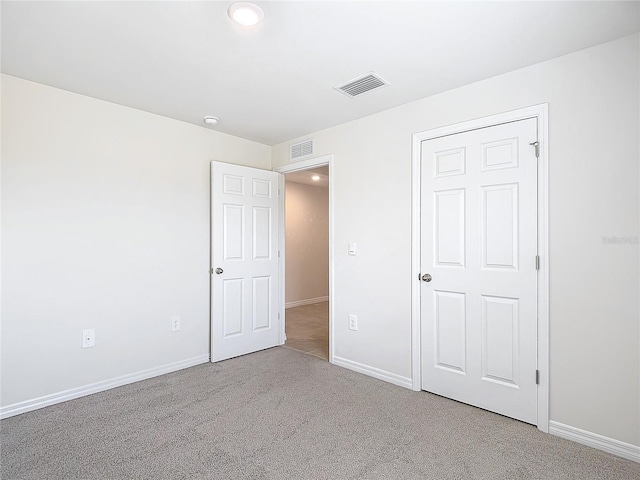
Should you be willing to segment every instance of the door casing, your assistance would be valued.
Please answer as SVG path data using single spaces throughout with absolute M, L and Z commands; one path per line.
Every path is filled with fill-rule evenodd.
M 416 133 L 412 137 L 412 257 L 411 280 L 412 290 L 411 329 L 412 333 L 411 344 L 412 387 L 414 391 L 422 391 L 421 378 L 421 351 L 420 282 L 417 278 L 420 273 L 420 248 L 421 244 L 420 223 L 421 194 L 420 181 L 421 145 L 423 141 L 505 123 L 531 118 L 537 118 L 539 147 L 538 170 L 538 209 L 537 213 L 538 227 L 537 238 L 540 261 L 537 284 L 538 288 L 537 308 L 538 312 L 538 327 L 537 368 L 540 374 L 537 392 L 537 426 L 540 431 L 548 432 L 549 426 L 549 253 L 548 228 L 548 103 L 529 107 Z
M 334 221 L 333 176 L 333 155 L 331 154 L 300 161 L 274 168 L 273 171 L 283 174 L 325 166 L 329 166 L 329 362 L 334 363 L 333 327 L 334 309 L 334 264 L 333 255 L 334 249 L 333 230 Z M 280 297 L 281 339 L 281 344 L 285 343 L 285 266 L 286 262 L 285 249 L 286 227 L 285 204 L 286 200 L 285 185 L 285 177 L 281 174 L 279 188 L 282 193 L 280 196 L 280 211 L 281 219 L 279 241 L 279 249 L 281 253 L 280 260 Z

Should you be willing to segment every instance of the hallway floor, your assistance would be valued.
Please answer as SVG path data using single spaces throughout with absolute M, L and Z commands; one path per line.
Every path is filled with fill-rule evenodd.
M 284 346 L 311 355 L 321 358 L 328 361 L 329 355 L 329 346 L 328 333 L 329 325 L 328 302 L 306 305 L 286 309 L 285 318 L 285 328 L 287 340 Z

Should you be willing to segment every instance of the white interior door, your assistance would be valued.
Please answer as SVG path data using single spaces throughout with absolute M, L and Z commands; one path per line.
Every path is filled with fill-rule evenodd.
M 533 424 L 537 422 L 537 394 L 536 379 L 537 357 L 537 160 L 532 142 L 537 142 L 537 121 L 533 118 L 424 141 L 421 146 L 421 333 L 422 389 Z
M 212 361 L 218 361 L 264 349 L 280 344 L 279 295 L 279 259 L 278 255 L 279 213 L 278 189 L 280 173 L 218 162 L 212 162 L 211 174 L 212 190 L 212 248 L 212 294 L 212 310 L 211 327 Z

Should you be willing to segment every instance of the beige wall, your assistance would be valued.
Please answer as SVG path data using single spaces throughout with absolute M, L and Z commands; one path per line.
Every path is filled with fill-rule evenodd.
M 286 181 L 286 285 L 285 300 L 286 304 L 328 296 L 329 282 L 329 252 L 328 189 L 305 184 Z
M 317 155 L 334 154 L 333 174 L 335 263 L 334 324 L 335 355 L 401 378 L 411 377 L 411 135 L 425 130 L 542 103 L 549 102 L 550 236 L 550 416 L 551 420 L 640 446 L 640 415 L 639 244 L 605 244 L 602 237 L 639 236 L 639 105 L 639 36 L 635 35 L 424 99 L 333 128 L 313 133 Z M 273 167 L 288 163 L 288 147 L 296 139 L 273 147 Z M 347 314 L 358 313 L 358 332 L 348 330 Z M 347 243 L 358 242 L 358 257 L 347 256 Z
M 1 401 L 2 407 L 173 363 L 209 355 L 209 161 L 217 160 L 269 169 L 271 147 L 170 119 L 7 76 L 2 76 L 2 252 Z M 96 329 L 96 347 L 81 350 L 81 331 L 86 328 Z M 181 315 L 182 330 L 170 332 L 170 316 Z

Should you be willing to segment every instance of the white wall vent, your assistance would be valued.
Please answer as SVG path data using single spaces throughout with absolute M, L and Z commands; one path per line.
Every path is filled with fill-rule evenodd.
M 300 158 L 308 156 L 313 154 L 313 138 L 296 144 L 292 144 L 290 147 L 290 160 L 296 160 Z
M 350 97 L 354 97 L 388 85 L 386 81 L 373 72 L 369 73 L 356 78 L 342 85 L 334 87 L 338 91 Z

